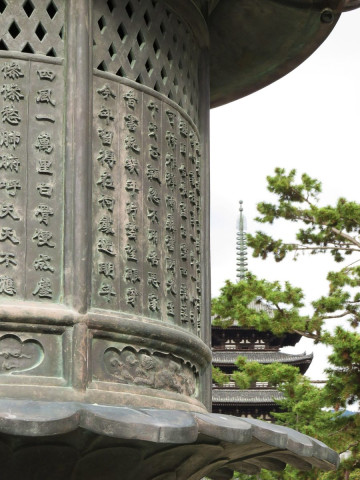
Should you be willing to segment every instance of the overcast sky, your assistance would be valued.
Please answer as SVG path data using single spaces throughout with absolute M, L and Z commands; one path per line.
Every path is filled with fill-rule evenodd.
M 231 104 L 211 110 L 211 219 L 212 295 L 217 296 L 226 279 L 236 280 L 236 221 L 239 199 L 243 200 L 248 232 L 266 228 L 252 220 L 256 215 L 256 203 L 265 200 L 271 200 L 272 196 L 266 189 L 266 176 L 271 175 L 276 167 L 295 168 L 300 173 L 305 172 L 323 182 L 322 203 L 334 204 L 339 196 L 359 202 L 360 166 L 360 9 L 343 15 L 328 38 L 314 54 L 295 70 L 280 80 L 254 94 Z M 339 267 L 328 258 L 301 257 L 297 262 L 291 260 L 277 264 L 271 260 L 263 261 L 252 258 L 249 250 L 249 269 L 258 276 L 270 280 L 288 280 L 305 290 L 308 303 L 327 291 L 327 284 L 325 279 L 327 271 Z M 316 357 L 308 372 L 311 378 L 323 378 L 322 372 L 326 359 L 325 351 L 315 350 L 309 341 L 303 340 L 295 347 L 297 351 L 315 351 Z M 267 230 L 279 238 L 289 234 L 282 224 Z

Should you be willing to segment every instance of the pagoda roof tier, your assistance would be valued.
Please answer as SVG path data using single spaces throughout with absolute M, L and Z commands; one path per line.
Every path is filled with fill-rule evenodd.
M 210 50 L 211 107 L 216 107 L 238 99 L 257 91 L 286 75 L 310 56 L 325 40 L 336 24 L 342 12 L 359 6 L 358 0 L 240 0 L 209 0 L 211 10 L 207 22 L 209 28 Z
M 303 373 L 305 372 L 311 363 L 313 358 L 313 354 L 290 354 L 277 351 L 266 351 L 262 350 L 256 351 L 213 351 L 213 364 L 217 366 L 234 366 L 236 359 L 240 356 L 244 357 L 249 361 L 254 361 L 262 364 L 281 363 L 297 366 L 302 366 L 306 367 Z
M 225 404 L 227 405 L 232 404 L 236 405 L 255 404 L 259 404 L 276 405 L 275 400 L 282 400 L 284 397 L 282 393 L 275 389 L 239 389 L 221 388 L 217 388 L 212 390 L 212 400 L 213 404 Z
M 301 338 L 301 335 L 296 333 L 284 333 L 283 335 L 279 336 L 274 335 L 272 332 L 265 331 L 261 332 L 253 328 L 244 327 L 237 325 L 233 325 L 225 328 L 221 326 L 212 325 L 212 334 L 215 335 L 222 333 L 227 334 L 229 336 L 242 334 L 246 335 L 255 334 L 260 337 L 268 337 L 269 345 L 281 347 L 286 346 L 293 346 L 297 344 Z

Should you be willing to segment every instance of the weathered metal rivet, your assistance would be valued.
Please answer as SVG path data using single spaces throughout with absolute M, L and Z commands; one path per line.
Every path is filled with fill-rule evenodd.
M 322 23 L 330 24 L 333 23 L 334 19 L 334 13 L 332 9 L 326 8 L 321 13 L 321 14 L 320 18 Z

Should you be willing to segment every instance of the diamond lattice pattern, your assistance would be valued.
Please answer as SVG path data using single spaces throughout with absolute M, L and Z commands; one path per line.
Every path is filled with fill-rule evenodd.
M 172 12 L 168 10 L 159 2 L 152 0 L 94 0 L 94 11 L 93 35 L 94 43 L 94 67 L 99 70 L 113 73 L 121 77 L 125 77 L 147 86 L 163 94 L 173 100 L 189 114 L 197 122 L 198 76 L 197 70 L 198 58 L 198 51 L 192 34 L 186 25 Z
M 63 30 L 64 32 L 64 0 L 0 0 L 0 29 L 1 33 L 0 46 L 0 50 L 6 50 L 37 54 L 42 54 L 53 57 L 63 57 L 64 53 Z

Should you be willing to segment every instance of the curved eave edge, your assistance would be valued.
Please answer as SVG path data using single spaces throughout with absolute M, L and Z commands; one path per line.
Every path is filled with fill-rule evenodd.
M 81 428 L 97 434 L 120 439 L 139 440 L 147 442 L 173 444 L 203 443 L 205 437 L 215 439 L 226 449 L 235 449 L 231 455 L 232 461 L 242 462 L 245 455 L 237 445 L 252 444 L 261 450 L 263 456 L 275 453 L 283 463 L 297 464 L 299 469 L 314 466 L 327 470 L 334 469 L 338 464 L 338 454 L 316 440 L 288 428 L 252 419 L 241 419 L 237 417 L 209 413 L 203 414 L 180 411 L 152 409 L 140 409 L 59 402 L 45 402 L 1 399 L 0 404 L 0 434 L 33 437 L 53 436 L 65 434 Z M 261 455 L 256 455 L 257 461 L 261 462 Z
M 284 43 L 290 47 L 277 58 L 279 49 L 275 41 L 273 53 L 274 63 L 269 67 L 269 55 L 262 57 L 262 46 L 259 44 L 258 53 L 253 51 L 246 59 L 247 52 L 251 50 L 251 40 L 247 40 L 246 35 L 234 33 L 236 28 L 229 29 L 229 34 L 225 36 L 223 24 L 225 13 L 221 11 L 221 6 L 226 6 L 227 0 L 222 0 L 213 14 L 213 18 L 209 20 L 210 38 L 210 74 L 211 96 L 211 109 L 239 99 L 255 92 L 265 87 L 286 75 L 297 67 L 303 62 L 324 42 L 335 26 L 340 17 L 344 4 L 344 0 L 329 0 L 322 6 L 331 8 L 333 12 L 333 21 L 328 24 L 320 21 L 321 11 L 318 4 L 314 5 L 306 10 L 294 7 L 277 4 L 276 0 L 269 0 L 269 4 L 273 10 L 269 9 L 267 23 L 272 20 L 276 23 L 277 13 L 286 8 L 290 13 L 292 29 L 286 23 L 287 13 L 283 15 L 283 20 L 274 28 L 279 36 L 284 35 Z M 256 4 L 258 0 L 254 0 L 254 7 L 252 28 L 255 39 L 257 34 L 261 37 L 263 17 L 258 15 L 259 21 L 256 26 Z M 236 52 L 231 63 L 227 58 L 228 50 Z M 262 44 L 273 41 L 274 36 L 270 38 L 264 38 Z M 235 2 L 234 7 L 239 9 L 239 3 Z M 251 7 L 247 6 L 247 15 Z M 295 21 L 299 15 L 299 24 Z M 232 12 L 228 12 L 230 17 Z M 239 52 L 237 57 L 236 50 Z

